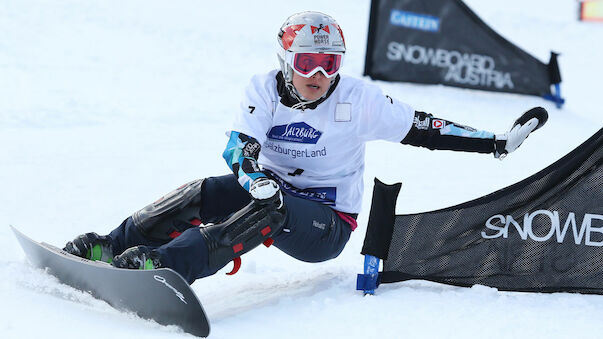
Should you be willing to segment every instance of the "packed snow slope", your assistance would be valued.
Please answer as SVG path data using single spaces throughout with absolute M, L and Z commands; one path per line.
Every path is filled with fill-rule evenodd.
M 128 338 L 187 338 L 189 334 L 116 311 L 103 302 L 65 286 L 28 263 L 8 226 L 12 224 L 33 238 L 60 246 L 77 235 L 89 231 L 107 233 L 128 215 L 185 182 L 197 178 L 229 173 L 221 155 L 227 139 L 224 134 L 239 108 L 238 103 L 251 75 L 276 68 L 276 31 L 288 15 L 303 10 L 319 10 L 335 16 L 344 31 L 348 49 L 342 73 L 362 78 L 370 2 L 366 1 L 197 1 L 5 0 L 0 2 L 0 255 L 0 338 L 54 338 L 77 337 Z M 438 86 L 376 82 L 385 92 L 425 112 L 482 129 L 502 134 L 525 109 L 543 105 L 550 113 L 549 122 L 502 162 L 485 155 L 429 150 L 376 141 L 368 145 L 363 206 L 358 228 L 343 253 L 336 260 L 312 265 L 287 257 L 274 248 L 259 248 L 244 257 L 241 271 L 233 277 L 224 275 L 228 268 L 192 285 L 212 322 L 212 338 L 570 338 L 595 338 L 603 336 L 603 297 L 593 295 L 508 293 L 481 286 L 461 288 L 416 281 L 381 286 L 373 298 L 355 291 L 355 276 L 362 271 L 361 245 L 364 237 L 374 176 L 388 183 L 403 181 L 397 213 L 413 213 L 441 208 L 473 199 L 524 179 L 562 157 L 603 126 L 600 82 L 603 77 L 603 24 L 577 22 L 577 3 L 573 0 L 466 1 L 469 6 L 500 34 L 543 61 L 547 61 L 550 49 L 559 52 L 566 104 L 562 110 L 537 97 L 493 93 Z

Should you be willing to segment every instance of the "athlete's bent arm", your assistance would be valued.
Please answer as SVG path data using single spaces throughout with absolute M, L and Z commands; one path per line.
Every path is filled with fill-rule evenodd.
M 261 178 L 266 178 L 265 174 L 261 172 L 257 162 L 261 148 L 261 146 L 258 141 L 254 138 L 245 134 L 235 131 L 230 131 L 230 137 L 225 150 L 222 155 L 229 167 L 237 177 L 242 187 L 249 191 L 253 182 Z

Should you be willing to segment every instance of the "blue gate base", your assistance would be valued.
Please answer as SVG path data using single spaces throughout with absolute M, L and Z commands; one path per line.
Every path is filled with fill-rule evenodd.
M 375 289 L 380 285 L 379 276 L 379 267 L 380 259 L 376 257 L 369 255 L 365 255 L 364 266 L 364 274 L 357 274 L 357 283 L 356 290 L 360 290 L 364 292 L 365 295 L 369 294 L 373 295 L 375 293 Z

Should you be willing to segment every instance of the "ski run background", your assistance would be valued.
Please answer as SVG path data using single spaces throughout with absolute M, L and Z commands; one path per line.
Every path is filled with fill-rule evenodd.
M 228 130 L 250 77 L 276 67 L 276 32 L 288 15 L 303 10 L 317 10 L 333 15 L 344 31 L 348 49 L 342 73 L 362 78 L 370 1 L 204 1 L 2 0 L 0 4 L 0 338 L 187 338 L 191 335 L 116 310 L 86 294 L 60 284 L 54 278 L 30 266 L 8 226 L 12 224 L 31 237 L 61 247 L 74 236 L 91 230 L 105 235 L 131 213 L 192 179 L 230 172 L 221 157 Z M 226 276 L 231 264 L 216 275 L 192 284 L 212 323 L 212 338 L 603 338 L 603 295 L 509 293 L 482 286 L 460 288 L 419 281 L 382 285 L 372 298 L 355 291 L 356 274 L 362 272 L 363 259 L 360 253 L 366 227 L 374 176 L 388 183 L 403 181 L 396 213 L 422 212 L 458 204 L 512 184 L 531 175 L 564 156 L 603 126 L 601 80 L 603 76 L 603 24 L 578 22 L 576 0 L 523 0 L 491 1 L 465 1 L 492 29 L 546 63 L 551 49 L 561 53 L 562 91 L 568 102 L 561 111 L 538 97 L 493 93 L 438 86 L 377 82 L 384 92 L 436 116 L 498 133 L 504 132 L 521 113 L 534 106 L 544 106 L 550 113 L 549 122 L 502 162 L 490 156 L 423 149 L 383 142 L 368 143 L 367 149 L 363 211 L 348 246 L 336 260 L 312 265 L 289 258 L 277 249 L 261 247 L 244 256 L 242 270 L 233 277 Z

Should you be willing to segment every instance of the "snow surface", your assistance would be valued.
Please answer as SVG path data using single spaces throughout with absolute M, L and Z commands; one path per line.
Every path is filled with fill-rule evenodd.
M 60 338 L 71 337 L 134 338 L 191 338 L 175 327 L 166 327 L 115 310 L 104 303 L 64 285 L 28 264 L 8 225 L 12 224 L 35 239 L 60 246 L 78 234 L 93 230 L 106 234 L 131 213 L 189 180 L 229 172 L 221 157 L 226 140 L 224 133 L 238 108 L 238 103 L 250 76 L 276 67 L 276 31 L 288 14 L 304 10 L 317 10 L 332 14 L 344 29 L 348 48 L 343 73 L 362 78 L 370 1 L 203 1 L 2 0 L 0 6 L 0 223 L 0 338 Z M 578 22 L 576 0 L 526 0 L 489 1 L 467 0 L 468 5 L 499 33 L 546 63 L 550 49 L 559 52 L 566 106 L 560 110 L 538 97 L 482 92 L 447 87 L 378 82 L 385 92 L 424 111 L 481 129 L 502 133 L 522 112 L 534 106 L 545 106 L 550 114 L 549 122 L 502 162 L 483 155 L 433 151 L 376 141 L 368 146 L 363 207 L 359 227 L 338 259 L 319 264 L 308 264 L 291 259 L 274 248 L 259 248 L 244 257 L 242 270 L 232 278 L 224 272 L 192 284 L 212 323 L 212 338 L 554 338 L 603 338 L 603 297 L 591 295 L 509 293 L 486 287 L 460 288 L 418 281 L 383 285 L 372 298 L 355 291 L 355 276 L 362 271 L 361 249 L 369 209 L 373 178 L 404 183 L 398 202 L 397 213 L 413 213 L 441 208 L 473 199 L 524 179 L 562 157 L 603 126 L 600 82 L 603 77 L 603 24 Z

